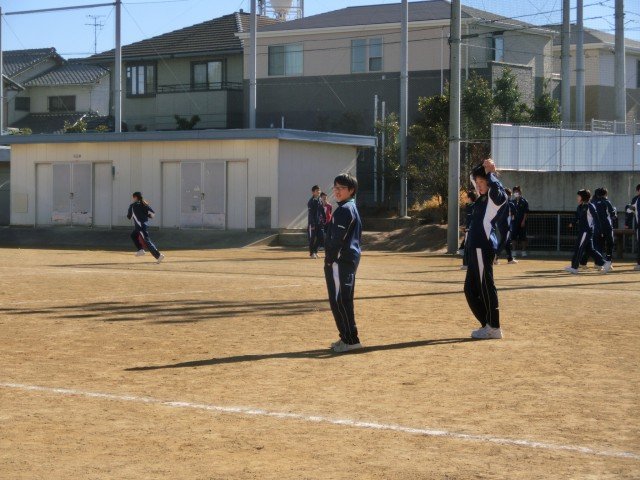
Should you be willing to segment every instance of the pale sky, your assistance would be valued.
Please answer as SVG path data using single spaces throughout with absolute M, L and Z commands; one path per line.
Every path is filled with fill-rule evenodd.
M 4 16 L 2 27 L 2 50 L 53 47 L 66 58 L 86 56 L 94 52 L 94 27 L 85 25 L 94 21 L 86 15 L 101 15 L 97 20 L 105 25 L 98 33 L 98 52 L 114 48 L 114 11 L 112 6 L 93 9 L 24 15 Z M 249 11 L 250 0 L 124 0 L 122 16 L 123 27 L 122 36 L 125 44 L 198 23 L 242 9 Z M 537 24 L 561 22 L 561 0 L 463 0 L 463 4 Z M 585 25 L 613 33 L 614 19 L 613 0 L 585 0 Z M 0 5 L 5 12 L 64 6 L 101 3 L 109 3 L 109 0 L 0 0 Z M 331 10 L 358 5 L 398 3 L 398 0 L 305 0 L 305 15 L 309 16 Z M 626 0 L 626 36 L 640 41 L 640 0 Z M 576 15 L 573 9 L 572 18 Z

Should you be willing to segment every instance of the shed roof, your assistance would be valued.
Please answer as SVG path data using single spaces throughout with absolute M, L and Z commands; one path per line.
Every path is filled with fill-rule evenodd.
M 196 141 L 274 139 L 288 141 L 315 142 L 320 143 L 372 147 L 376 146 L 376 138 L 371 136 L 362 136 L 337 133 L 282 129 L 233 129 L 231 130 L 197 130 L 106 133 L 62 134 L 49 134 L 18 136 L 3 136 L 0 140 L 0 144 L 10 145 L 29 144 L 108 142 L 137 142 Z

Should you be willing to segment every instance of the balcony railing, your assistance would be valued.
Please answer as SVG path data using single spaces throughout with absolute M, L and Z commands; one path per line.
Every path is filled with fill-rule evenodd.
M 198 92 L 217 91 L 226 91 L 230 90 L 239 91 L 243 89 L 243 84 L 240 82 L 214 82 L 216 83 L 200 84 L 182 84 L 162 85 L 158 85 L 157 90 L 157 94 L 176 93 Z

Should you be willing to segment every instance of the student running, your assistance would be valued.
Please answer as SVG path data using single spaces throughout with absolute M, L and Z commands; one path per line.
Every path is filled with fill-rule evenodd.
M 141 192 L 134 192 L 132 195 L 133 203 L 128 207 L 127 219 L 133 219 L 134 223 L 134 231 L 130 234 L 137 251 L 135 256 L 141 256 L 145 255 L 144 245 L 145 245 L 153 256 L 157 261 L 157 263 L 161 263 L 166 256 L 159 252 L 151 240 L 148 231 L 148 220 L 154 217 L 155 213 L 149 204 L 144 199 Z

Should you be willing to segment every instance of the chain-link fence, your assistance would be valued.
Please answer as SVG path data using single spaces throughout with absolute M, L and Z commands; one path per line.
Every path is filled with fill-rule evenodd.
M 575 215 L 571 213 L 533 213 L 528 216 L 527 226 L 528 244 L 530 250 L 544 251 L 569 252 L 573 250 L 576 238 Z M 634 235 L 630 234 L 624 234 L 616 233 L 616 247 L 615 256 L 619 255 L 618 248 L 621 246 L 625 254 L 630 254 L 637 251 L 638 246 Z

